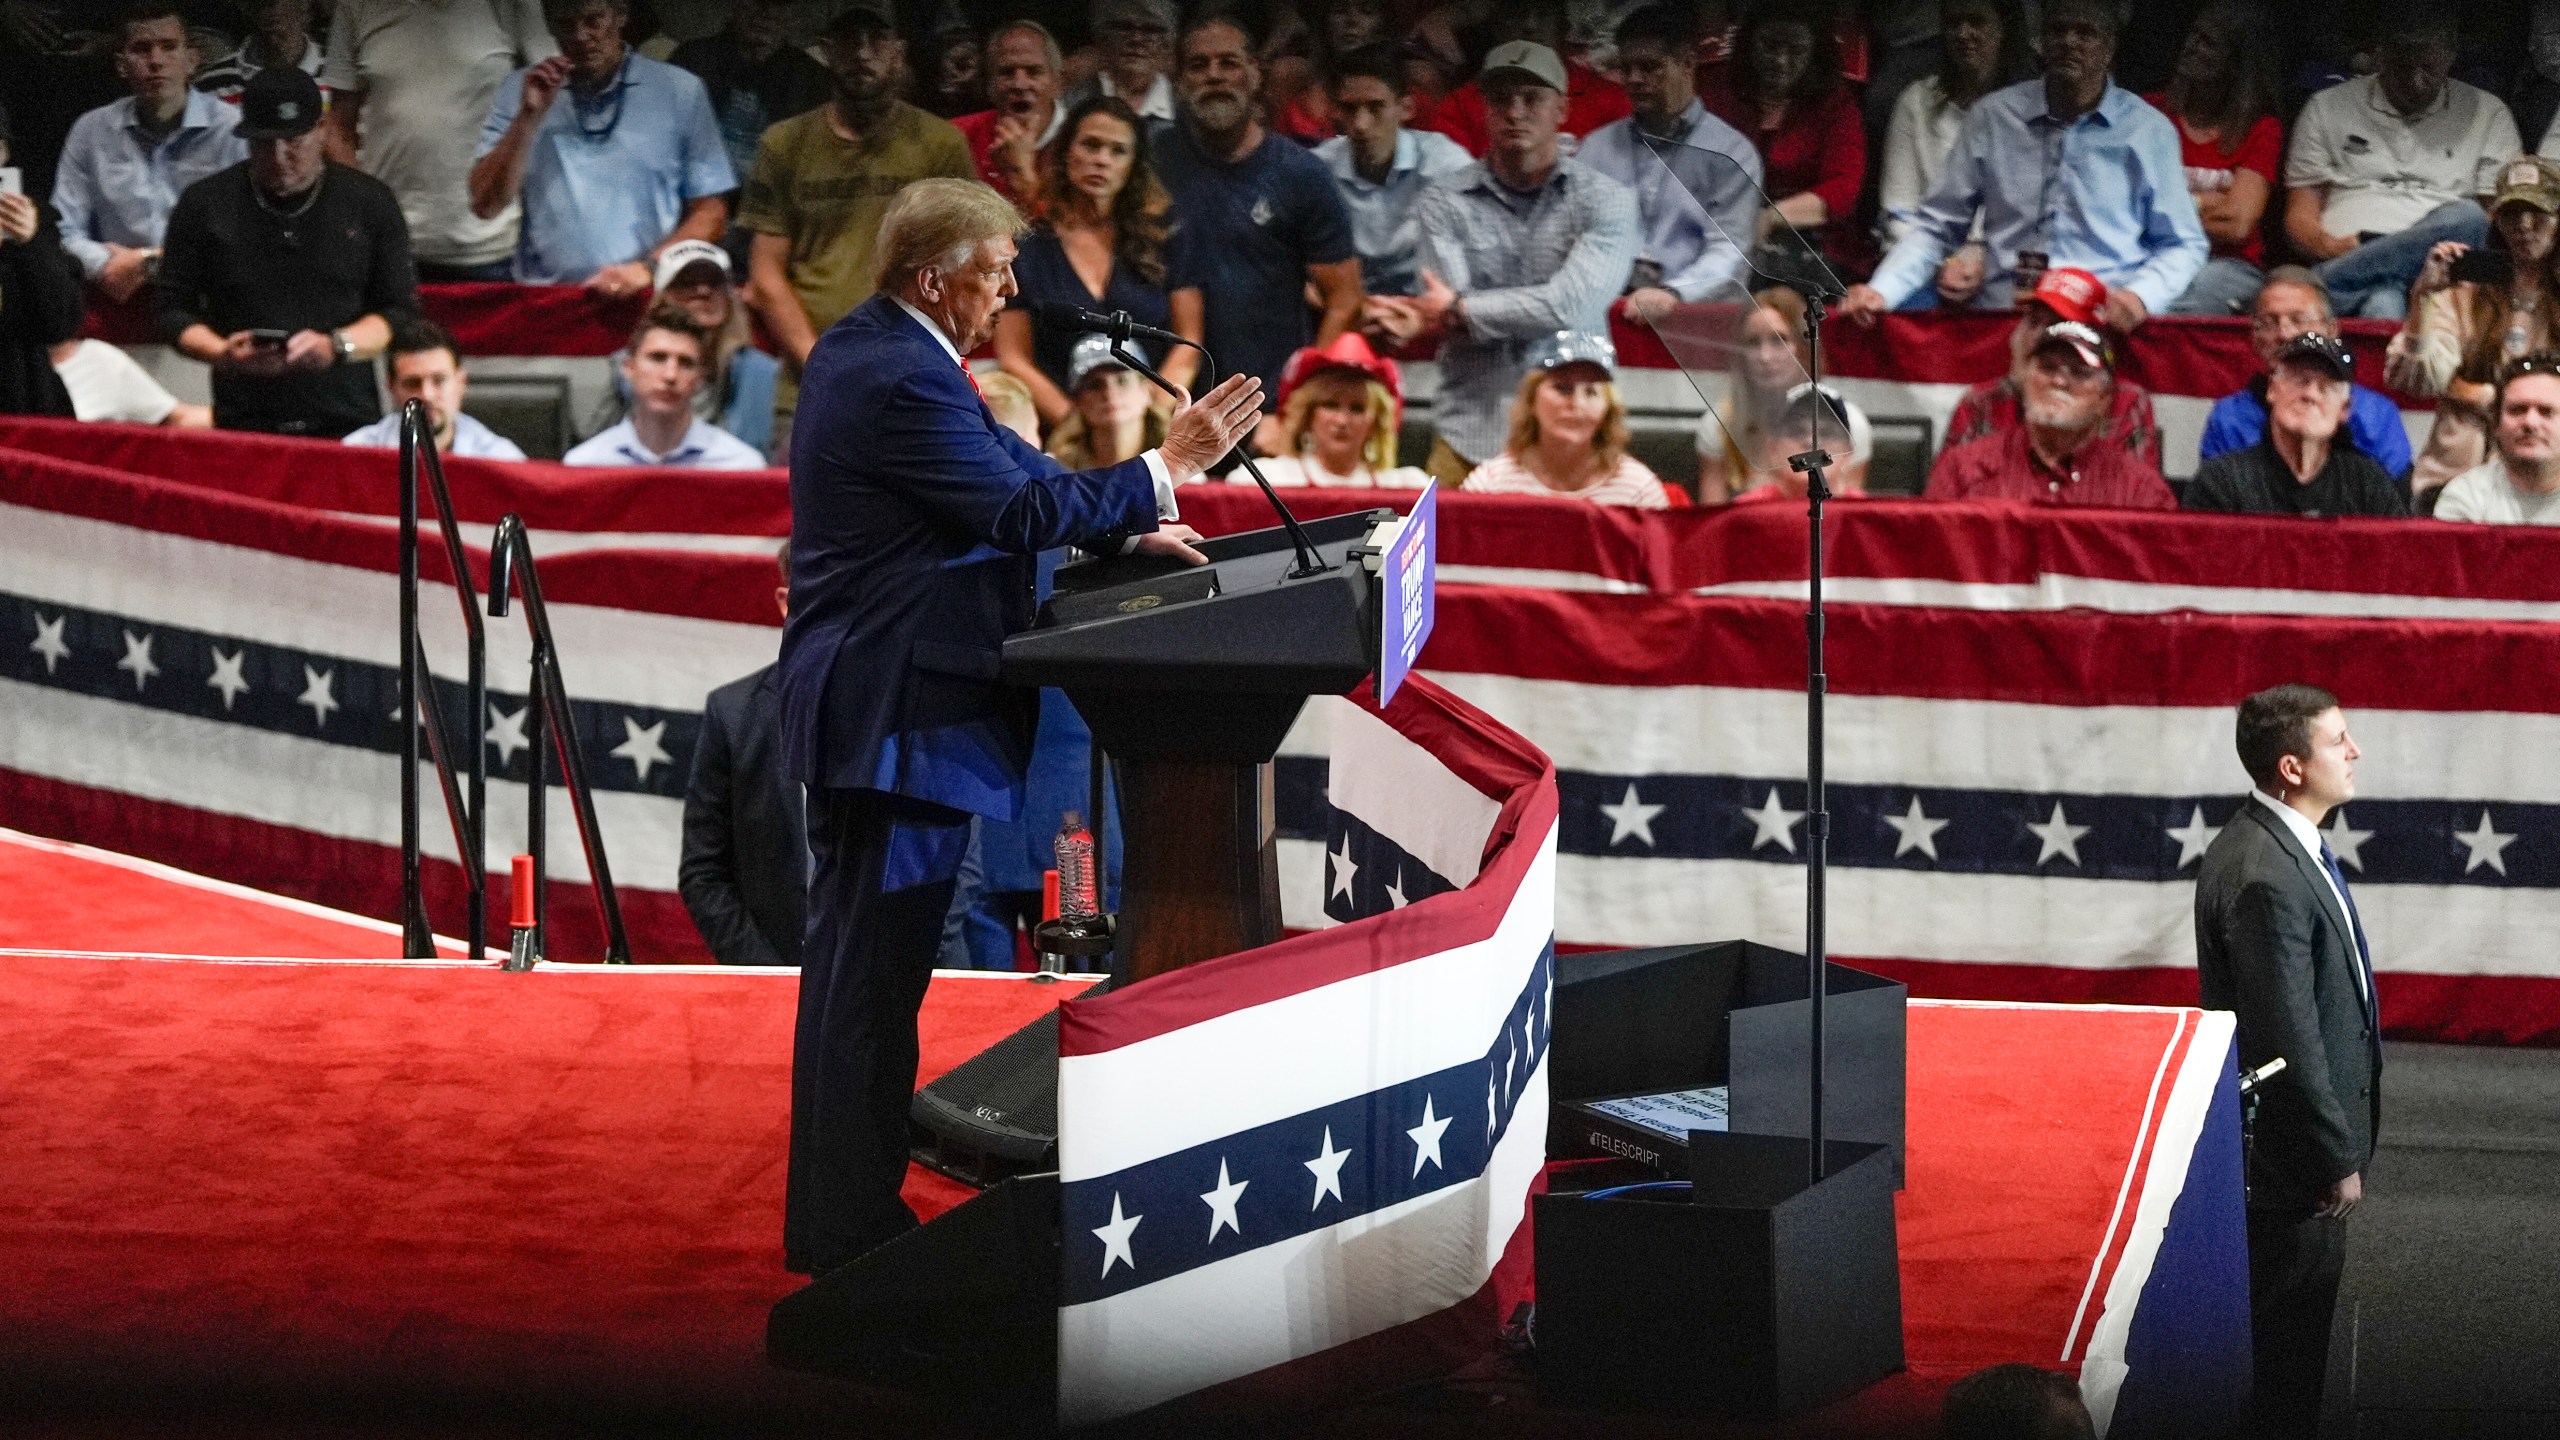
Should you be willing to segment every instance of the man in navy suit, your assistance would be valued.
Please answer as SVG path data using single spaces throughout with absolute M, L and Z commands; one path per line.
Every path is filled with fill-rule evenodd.
M 882 217 L 877 295 L 824 333 L 805 366 L 790 458 L 794 521 L 790 603 L 779 663 L 784 774 L 805 784 L 812 868 L 796 1039 L 785 1239 L 787 1267 L 814 1274 L 844 1263 L 917 1223 L 900 1198 L 918 1053 L 916 1022 L 973 815 L 1010 820 L 1018 813 L 1037 712 L 1037 693 L 997 682 L 1000 643 L 1033 621 L 1037 554 L 1060 545 L 1107 553 L 1137 550 L 1202 562 L 1176 518 L 1174 487 L 1223 457 L 1258 418 L 1259 382 L 1239 375 L 1175 413 L 1162 447 L 1113 467 L 1071 474 L 993 420 L 960 357 L 986 343 L 1009 296 L 1020 216 L 997 192 L 975 181 L 927 178 L 907 185 Z
M 2381 1063 L 2377 998 L 2366 939 L 2347 878 L 2317 825 L 2353 795 L 2357 748 L 2334 696 L 2314 686 L 2284 684 L 2248 697 L 2238 711 L 2237 749 L 2255 787 L 2204 856 L 2194 901 L 2201 1004 L 2236 1013 L 2240 1065 L 2253 1070 L 2280 1056 L 2288 1066 L 2263 1089 L 2253 1132 L 2247 1216 L 2254 1350 L 2253 1436 L 2311 1436 L 2317 1425 L 2336 1294 L 2343 1271 L 2344 1218 L 2359 1204 L 2379 1128 Z

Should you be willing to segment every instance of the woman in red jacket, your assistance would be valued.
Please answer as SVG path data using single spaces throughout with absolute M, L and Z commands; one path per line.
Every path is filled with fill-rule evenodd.
M 1740 24 L 1731 61 L 1703 76 L 1699 95 L 1706 108 L 1755 141 L 1764 162 L 1764 187 L 1773 202 L 1762 218 L 1764 244 L 1782 249 L 1809 247 L 1835 259 L 1848 253 L 1850 223 L 1865 171 L 1866 141 L 1859 107 L 1842 77 L 1839 43 L 1824 7 L 1805 0 L 1784 0 L 1755 10 Z

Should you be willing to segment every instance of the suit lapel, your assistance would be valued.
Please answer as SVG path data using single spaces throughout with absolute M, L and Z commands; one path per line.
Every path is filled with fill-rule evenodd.
M 2349 972 L 2349 984 L 2370 1019 L 2372 1002 L 2366 991 L 2363 962 L 2357 953 L 2355 924 L 2342 907 L 2339 895 L 2317 858 L 2306 854 L 2298 841 L 2278 817 L 2267 813 L 2264 804 L 2251 798 L 2245 802 L 2253 817 L 2269 831 L 2318 900 L 2331 925 Z

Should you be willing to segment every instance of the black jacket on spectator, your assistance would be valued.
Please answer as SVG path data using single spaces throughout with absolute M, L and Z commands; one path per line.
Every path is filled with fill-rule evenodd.
M 0 239 L 0 412 L 71 417 L 74 413 L 69 394 L 50 362 L 49 347 L 79 335 L 84 319 L 84 302 L 77 269 L 62 249 L 48 207 L 39 207 L 38 229 L 26 243 Z
M 709 692 L 685 801 L 678 890 L 715 958 L 726 964 L 798 965 L 804 926 L 808 852 L 800 785 L 783 778 L 778 755 L 779 693 L 775 667 L 769 667 Z
M 246 161 L 192 184 L 181 194 L 168 223 L 155 303 L 161 332 L 172 342 L 191 324 L 202 322 L 224 337 L 246 329 L 330 331 L 378 313 L 395 324 L 417 309 L 416 278 L 405 222 L 391 190 L 360 171 L 329 163 L 307 210 L 281 214 L 254 191 Z M 226 428 L 334 438 L 381 418 L 373 365 L 357 362 L 267 379 L 215 371 L 212 384 L 216 424 Z
M 2301 515 L 2407 516 L 2409 507 L 2397 484 L 2381 465 L 2348 442 L 2343 424 L 2321 471 L 2307 483 L 2300 481 L 2276 450 L 2272 427 L 2256 445 L 2224 453 L 2204 462 L 2186 488 L 2181 504 L 2188 510 Z

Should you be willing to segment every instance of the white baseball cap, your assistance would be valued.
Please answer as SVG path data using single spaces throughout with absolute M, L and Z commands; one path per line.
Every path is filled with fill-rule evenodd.
M 670 246 L 660 254 L 655 269 L 653 291 L 663 292 L 688 268 L 697 264 L 707 263 L 716 266 L 724 282 L 732 277 L 731 261 L 726 251 L 712 243 L 697 239 L 687 239 Z

